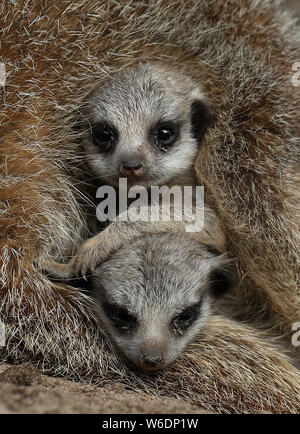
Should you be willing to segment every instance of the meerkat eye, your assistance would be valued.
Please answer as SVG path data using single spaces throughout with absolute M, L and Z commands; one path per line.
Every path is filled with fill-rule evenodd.
M 124 332 L 132 330 L 137 324 L 137 319 L 133 315 L 128 312 L 126 308 L 115 305 L 107 302 L 108 303 L 104 303 L 103 307 L 106 314 L 113 323 L 114 326 L 121 331 L 125 331 Z
M 162 127 L 157 130 L 157 137 L 159 141 L 164 142 L 168 142 L 173 138 L 174 134 L 174 130 L 164 127 Z
M 160 124 L 157 128 L 155 132 L 155 136 L 154 138 L 156 146 L 164 149 L 169 147 L 173 145 L 175 142 L 177 138 L 177 130 L 176 126 L 168 123 L 169 124 Z
M 99 146 L 101 151 L 107 152 L 110 150 L 113 144 L 116 140 L 116 135 L 117 137 L 116 131 L 111 127 L 105 124 L 99 123 L 101 124 L 96 124 L 92 129 L 92 140 L 95 145 Z
M 198 303 L 193 305 L 183 310 L 180 314 L 175 317 L 172 321 L 173 330 L 178 334 L 183 334 L 184 331 L 195 321 L 198 316 L 200 309 L 201 302 Z

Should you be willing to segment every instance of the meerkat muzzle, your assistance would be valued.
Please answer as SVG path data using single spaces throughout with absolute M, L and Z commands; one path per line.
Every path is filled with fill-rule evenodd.
M 145 352 L 141 354 L 140 361 L 140 365 L 143 369 L 148 370 L 154 370 L 159 369 L 163 367 L 165 363 L 165 358 L 163 354 L 159 352 L 153 352 L 145 353 Z
M 145 174 L 145 170 L 144 166 L 142 162 L 138 160 L 134 160 L 130 161 L 125 161 L 121 162 L 120 169 L 120 173 L 121 175 L 129 178 L 133 178 L 137 177 L 137 178 L 141 177 Z

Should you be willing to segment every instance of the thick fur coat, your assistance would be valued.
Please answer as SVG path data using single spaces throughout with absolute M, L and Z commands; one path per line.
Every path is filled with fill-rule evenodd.
M 299 320 L 300 223 L 299 178 L 299 89 L 292 85 L 292 64 L 300 59 L 298 44 L 300 34 L 293 19 L 279 8 L 279 2 L 268 0 L 190 0 L 188 7 L 183 0 L 157 1 L 121 1 L 89 0 L 75 1 L 20 0 L 4 2 L 0 8 L 1 35 L 0 60 L 6 67 L 6 85 L 1 89 L 0 124 L 0 285 L 1 320 L 6 324 L 7 342 L 2 358 L 14 362 L 29 360 L 45 372 L 77 379 L 105 383 L 118 381 L 130 388 L 156 394 L 182 397 L 219 412 L 254 411 L 300 412 L 300 375 L 282 351 L 261 330 L 261 323 L 269 325 L 276 334 L 289 336 L 291 323 Z M 65 285 L 52 283 L 35 268 L 43 260 L 71 256 L 79 242 L 89 235 L 95 180 L 91 179 L 82 164 L 83 154 L 74 128 L 81 105 L 89 92 L 107 76 L 142 59 L 162 61 L 180 68 L 200 83 L 216 115 L 214 127 L 209 130 L 201 146 L 195 168 L 200 183 L 206 187 L 206 200 L 219 216 L 229 241 L 228 250 L 238 261 L 238 273 L 242 283 L 240 289 L 245 296 L 245 309 L 241 309 L 243 323 L 229 318 L 213 317 L 201 335 L 177 363 L 160 373 L 151 376 L 130 370 L 119 357 L 102 330 L 94 314 L 92 302 L 88 297 Z

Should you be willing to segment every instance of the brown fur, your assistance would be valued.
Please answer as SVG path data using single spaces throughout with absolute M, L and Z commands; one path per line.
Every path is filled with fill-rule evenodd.
M 299 112 L 297 108 L 300 90 L 291 86 L 291 65 L 300 58 L 297 42 L 299 35 L 290 17 L 279 12 L 274 1 L 191 1 L 188 9 L 182 0 L 168 2 L 127 2 L 115 2 L 88 0 L 77 2 L 47 2 L 20 0 L 16 4 L 8 3 L 1 11 L 1 61 L 6 63 L 7 82 L 2 91 L 0 161 L 0 250 L 1 319 L 7 326 L 7 345 L 3 358 L 13 361 L 32 360 L 40 369 L 59 375 L 102 382 L 121 381 L 129 387 L 163 395 L 180 396 L 221 412 L 269 410 L 275 412 L 295 412 L 300 410 L 300 374 L 265 335 L 251 327 L 229 319 L 215 318 L 210 321 L 205 332 L 179 361 L 163 372 L 151 377 L 129 370 L 111 347 L 94 315 L 91 300 L 66 285 L 53 284 L 34 268 L 33 263 L 71 256 L 80 239 L 88 236 L 89 206 L 93 183 L 81 165 L 82 157 L 80 147 L 71 127 L 76 121 L 76 110 L 97 83 L 112 73 L 139 60 L 153 59 L 177 66 L 201 82 L 211 104 L 216 110 L 217 122 L 204 139 L 196 165 L 197 176 L 206 189 L 208 203 L 217 212 L 229 241 L 229 252 L 238 258 L 243 293 L 248 301 L 246 315 L 260 328 L 258 312 L 269 326 L 287 334 L 292 322 L 299 320 L 299 188 Z

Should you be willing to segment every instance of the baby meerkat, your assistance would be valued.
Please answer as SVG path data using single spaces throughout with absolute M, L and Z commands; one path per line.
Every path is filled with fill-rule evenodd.
M 131 244 L 127 244 L 98 266 L 88 280 L 88 284 L 97 303 L 100 320 L 119 350 L 131 363 L 145 370 L 153 370 L 162 368 L 176 359 L 204 326 L 210 314 L 212 301 L 231 287 L 232 283 L 229 261 L 225 254 L 219 254 L 207 246 L 178 234 L 167 234 L 163 235 L 149 235 L 135 239 Z
M 91 134 L 82 141 L 89 168 L 101 180 L 118 187 L 120 177 L 126 177 L 129 185 L 142 185 L 148 188 L 152 185 L 161 185 L 170 183 L 191 185 L 194 180 L 193 166 L 199 143 L 206 129 L 212 120 L 211 112 L 199 85 L 191 78 L 177 69 L 162 63 L 140 62 L 119 72 L 108 78 L 98 86 L 87 102 L 84 115 L 83 129 Z
M 136 186 L 150 187 L 164 185 L 195 186 L 196 182 L 193 164 L 202 138 L 207 128 L 212 122 L 212 113 L 199 86 L 193 79 L 177 69 L 165 64 L 156 62 L 141 62 L 117 73 L 103 81 L 90 97 L 84 110 L 83 132 L 90 134 L 82 139 L 88 167 L 102 181 L 119 188 L 119 178 L 127 178 L 127 187 Z M 173 221 L 166 223 L 161 221 L 153 223 L 141 224 L 122 223 L 112 224 L 101 233 L 88 240 L 80 247 L 76 258 L 71 259 L 70 264 L 44 264 L 44 267 L 60 276 L 69 277 L 75 274 L 85 274 L 88 269 L 92 271 L 96 265 L 125 242 L 143 233 L 179 232 L 183 226 Z M 218 249 L 224 251 L 224 237 L 216 217 L 211 209 L 205 209 L 208 221 L 205 226 Z M 203 235 L 197 237 L 203 242 Z

